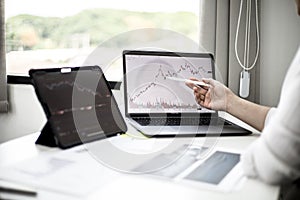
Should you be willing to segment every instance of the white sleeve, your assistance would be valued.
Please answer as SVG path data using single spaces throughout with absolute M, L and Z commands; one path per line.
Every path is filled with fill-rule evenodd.
M 274 107 L 270 109 L 267 115 L 265 120 L 264 127 L 265 127 L 269 124 L 270 120 L 275 114 L 277 110 L 277 108 L 274 108 Z
M 269 112 L 265 123 L 266 125 L 260 138 L 256 140 L 242 156 L 241 160 L 244 172 L 247 176 L 258 178 L 270 184 L 279 184 L 292 181 L 300 178 L 300 91 L 300 62 L 298 62 L 291 74 L 291 79 L 289 78 L 288 82 L 282 90 L 280 102 L 276 111 L 274 110 Z

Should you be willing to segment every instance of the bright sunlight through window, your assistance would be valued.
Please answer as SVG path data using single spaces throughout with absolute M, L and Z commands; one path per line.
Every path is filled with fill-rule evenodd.
M 30 68 L 39 68 L 69 66 L 85 58 L 96 47 L 104 41 L 115 35 L 128 31 L 143 28 L 162 28 L 178 32 L 198 42 L 199 22 L 199 0 L 190 0 L 186 1 L 178 0 L 129 0 L 125 1 L 121 0 L 47 0 L 5 0 L 6 32 L 7 70 L 9 74 L 27 75 Z M 107 75 L 108 80 L 115 79 Z

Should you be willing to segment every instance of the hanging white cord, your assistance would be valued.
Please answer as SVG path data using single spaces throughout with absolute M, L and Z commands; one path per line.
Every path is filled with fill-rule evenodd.
M 248 10 L 247 8 L 248 14 L 248 27 L 247 32 L 248 30 L 247 39 L 247 56 L 246 65 L 244 66 L 249 66 L 250 52 L 250 44 L 251 28 L 251 21 L 252 5 L 251 0 L 247 0 L 248 6 Z
M 249 0 L 246 0 L 246 21 L 245 30 L 246 28 L 245 33 L 244 48 L 244 57 L 243 64 L 244 66 L 248 66 L 246 62 L 248 54 L 247 52 L 248 50 L 247 46 L 248 44 L 248 39 L 249 29 L 248 31 L 249 25 L 248 27 L 249 21 Z
M 244 70 L 248 71 L 252 69 L 253 69 L 258 59 L 258 57 L 260 49 L 259 27 L 258 20 L 258 2 L 259 1 L 255 0 L 256 8 L 256 24 L 257 44 L 256 55 L 254 61 L 250 67 L 249 64 L 249 57 L 248 55 L 248 60 L 246 64 L 245 59 L 244 60 L 244 65 L 241 61 L 238 54 L 237 47 L 238 40 L 239 34 L 240 24 L 242 12 L 243 4 L 244 4 L 244 0 L 241 0 L 239 14 L 237 26 L 235 42 L 235 53 L 237 60 L 239 64 Z M 245 51 L 247 51 L 249 56 L 250 36 L 251 20 L 251 4 L 249 7 L 250 14 L 249 21 L 250 22 L 246 23 L 247 28 L 246 26 L 247 37 L 244 39 L 248 41 L 247 42 L 245 46 Z M 245 55 L 244 53 L 244 58 L 245 58 L 246 53 Z M 249 26 L 249 30 L 248 28 Z

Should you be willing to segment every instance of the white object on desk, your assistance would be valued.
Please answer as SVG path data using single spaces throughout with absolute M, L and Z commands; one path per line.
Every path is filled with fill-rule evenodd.
M 35 188 L 22 185 L 6 181 L 0 179 L 0 193 L 4 193 L 20 195 L 31 196 L 36 196 L 37 193 Z M 0 198 L 1 200 L 1 195 Z
M 84 148 L 84 146 L 80 146 L 69 150 L 58 152 L 54 154 L 42 155 L 8 167 L 0 168 L 1 173 L 0 178 L 7 180 L 14 181 L 23 184 L 33 186 L 37 188 L 74 196 L 80 196 L 82 197 L 87 195 L 94 190 L 104 185 L 109 183 L 119 176 L 119 173 L 103 166 L 92 157 Z

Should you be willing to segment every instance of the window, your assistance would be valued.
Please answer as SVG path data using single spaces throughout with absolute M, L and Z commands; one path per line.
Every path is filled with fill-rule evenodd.
M 128 31 L 140 28 L 160 28 L 167 29 L 181 33 L 197 42 L 198 40 L 199 0 L 191 0 L 187 1 L 177 0 L 154 0 L 150 1 L 142 0 L 129 0 L 125 1 L 121 0 L 75 0 L 71 1 L 63 0 L 28 0 L 24 1 L 20 0 L 7 0 L 5 16 L 6 24 L 6 42 L 7 74 L 16 74 L 27 75 L 30 68 L 38 68 L 68 66 L 77 63 L 86 57 L 96 47 L 104 41 L 115 35 Z M 109 80 L 116 80 L 115 76 L 111 73 L 106 75 Z

